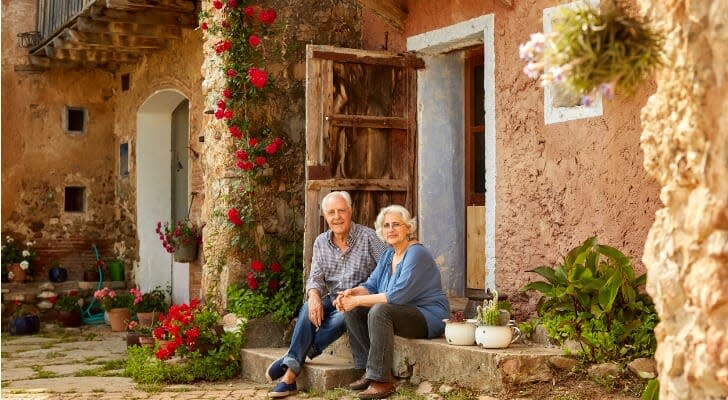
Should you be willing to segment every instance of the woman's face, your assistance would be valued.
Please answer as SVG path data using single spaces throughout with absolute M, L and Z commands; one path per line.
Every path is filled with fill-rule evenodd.
M 409 228 L 404 222 L 398 213 L 388 213 L 385 214 L 382 226 L 382 231 L 387 243 L 394 246 L 408 242 Z

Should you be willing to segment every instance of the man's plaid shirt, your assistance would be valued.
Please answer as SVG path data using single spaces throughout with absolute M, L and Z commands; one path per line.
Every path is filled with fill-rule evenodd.
M 377 236 L 373 229 L 352 222 L 347 240 L 348 248 L 346 252 L 342 252 L 333 242 L 332 237 L 333 233 L 329 230 L 319 235 L 314 241 L 310 276 L 306 285 L 306 292 L 313 288 L 317 288 L 322 297 L 328 294 L 335 296 L 340 291 L 357 286 L 366 280 L 375 268 L 380 257 L 386 246 Z

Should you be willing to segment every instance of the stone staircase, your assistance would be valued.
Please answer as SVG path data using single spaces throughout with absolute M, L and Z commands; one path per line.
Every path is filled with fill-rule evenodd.
M 551 381 L 554 376 L 548 360 L 563 354 L 561 349 L 536 345 L 514 344 L 505 349 L 485 349 L 478 346 L 454 346 L 449 344 L 442 338 L 427 340 L 395 337 L 394 372 L 399 379 L 407 379 L 413 384 L 418 384 L 423 381 L 440 382 L 489 393 L 497 393 L 503 390 L 506 385 L 516 385 L 520 383 Z M 344 387 L 361 376 L 361 371 L 354 370 L 348 346 L 348 339 L 345 334 L 322 355 L 313 360 L 308 360 L 298 381 L 299 389 L 327 390 L 338 387 Z M 288 350 L 284 347 L 266 347 L 243 349 L 242 363 L 243 377 L 254 382 L 266 383 L 265 370 L 269 364 L 283 355 Z

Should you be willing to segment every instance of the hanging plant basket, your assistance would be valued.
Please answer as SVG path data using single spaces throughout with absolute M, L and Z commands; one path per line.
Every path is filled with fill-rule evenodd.
M 180 244 L 179 248 L 176 249 L 173 254 L 174 261 L 177 262 L 187 263 L 195 260 L 197 256 L 197 248 L 198 246 L 196 242 L 185 244 Z

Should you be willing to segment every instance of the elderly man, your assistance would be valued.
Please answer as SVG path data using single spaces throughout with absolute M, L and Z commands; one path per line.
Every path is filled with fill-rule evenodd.
M 306 356 L 312 359 L 322 353 L 325 348 L 341 336 L 346 330 L 344 315 L 337 311 L 333 303 L 339 292 L 359 285 L 367 279 L 376 266 L 380 256 L 385 251 L 385 245 L 377 236 L 376 232 L 372 229 L 352 222 L 352 205 L 350 195 L 345 191 L 330 192 L 321 202 L 321 208 L 330 229 L 317 237 L 314 243 L 310 276 L 306 285 L 308 300 L 303 305 L 298 316 L 288 351 L 282 358 L 275 361 L 267 368 L 266 375 L 271 381 L 281 378 L 280 382 L 267 395 L 272 398 L 281 398 L 297 393 L 296 378 L 301 372 Z

